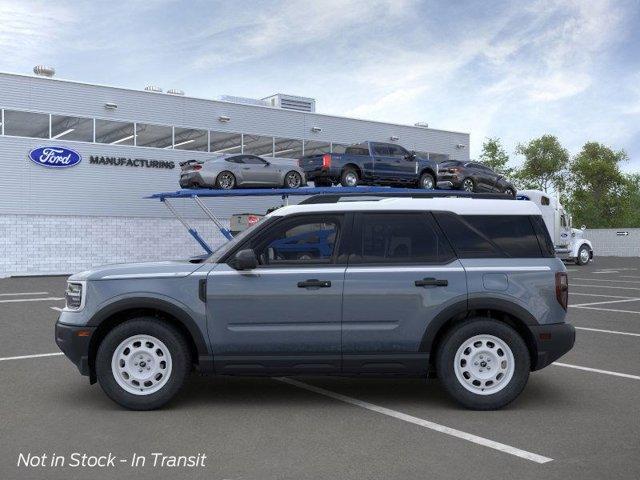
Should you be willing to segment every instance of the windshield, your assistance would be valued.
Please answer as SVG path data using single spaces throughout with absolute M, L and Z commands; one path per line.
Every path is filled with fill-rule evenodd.
M 212 254 L 205 260 L 209 263 L 216 263 L 233 248 L 240 244 L 256 230 L 272 222 L 275 217 L 265 217 L 245 230 L 239 233 L 232 239 L 224 243 L 214 250 Z

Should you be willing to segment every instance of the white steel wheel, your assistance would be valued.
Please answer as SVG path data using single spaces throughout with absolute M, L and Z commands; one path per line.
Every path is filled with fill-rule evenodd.
M 120 343 L 113 352 L 111 364 L 112 373 L 119 386 L 129 393 L 140 396 L 153 394 L 163 388 L 170 378 L 172 371 L 172 359 L 170 351 L 164 343 L 154 336 L 141 334 L 129 337 Z
M 460 383 L 467 391 L 479 395 L 490 395 L 499 392 L 509 384 L 515 372 L 515 359 L 512 351 L 506 342 L 493 335 L 476 335 L 463 342 L 458 349 L 454 357 L 454 369 L 456 377 Z

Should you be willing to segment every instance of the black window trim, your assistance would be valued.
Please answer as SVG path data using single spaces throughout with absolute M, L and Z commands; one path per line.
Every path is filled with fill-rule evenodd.
M 347 259 L 348 266 L 388 268 L 395 268 L 413 266 L 440 266 L 447 265 L 459 259 L 455 250 L 435 219 L 432 212 L 427 210 L 372 210 L 370 211 L 359 211 L 353 212 L 353 227 L 351 231 L 349 250 Z M 362 234 L 362 217 L 367 214 L 419 214 L 423 216 L 425 220 L 425 225 L 432 227 L 435 232 L 443 243 L 450 249 L 451 256 L 444 260 L 436 262 L 417 261 L 409 262 L 396 262 L 392 263 L 378 262 L 365 262 L 353 261 L 358 258 L 358 254 L 356 250 Z

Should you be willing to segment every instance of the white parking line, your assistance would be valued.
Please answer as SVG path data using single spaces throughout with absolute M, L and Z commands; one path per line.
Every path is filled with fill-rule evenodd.
M 640 314 L 640 311 L 625 310 L 617 309 L 612 309 L 596 307 L 588 306 L 571 306 L 571 305 L 568 307 L 573 308 L 586 309 L 602 311 L 613 312 L 621 313 L 634 314 Z
M 605 279 L 599 278 L 594 281 L 602 281 L 616 283 L 624 283 L 639 284 L 640 280 L 636 281 L 630 280 L 621 280 Z M 591 281 L 595 279 L 589 278 L 573 277 L 574 280 L 584 280 Z
M 596 369 L 588 367 L 562 363 L 557 362 L 553 362 L 553 365 L 569 368 L 581 370 L 591 372 L 600 373 L 609 375 L 637 380 L 640 380 L 640 376 L 623 373 L 611 371 Z
M 572 287 L 585 287 L 606 288 L 615 289 L 628 290 L 640 290 L 640 287 L 628 287 L 605 285 L 589 285 L 571 284 L 570 282 L 569 286 Z
M 0 300 L 0 303 L 10 303 L 23 302 L 44 301 L 51 301 L 64 300 L 64 298 L 62 297 L 47 297 L 45 298 L 40 298 L 20 299 L 16 299 Z
M 631 336 L 635 336 L 640 337 L 640 333 L 625 332 L 609 330 L 600 329 L 583 327 L 575 327 L 575 329 L 596 332 L 614 334 Z
M 20 356 L 8 357 L 0 358 L 0 361 L 18 360 L 25 359 L 37 358 L 46 357 L 60 356 L 64 354 L 61 352 L 57 352 L 55 353 L 48 353 L 40 354 L 28 355 Z
M 46 295 L 50 293 L 48 292 L 20 292 L 16 293 L 0 293 L 0 296 L 15 296 L 34 295 Z
M 577 295 L 588 296 L 599 297 L 614 298 L 627 299 L 636 298 L 634 297 L 618 296 L 614 295 L 596 294 L 590 293 L 576 292 L 570 291 L 570 296 Z
M 620 275 L 617 277 L 624 278 L 633 278 L 640 279 L 640 276 L 628 275 Z
M 322 395 L 356 406 L 401 420 L 442 433 L 474 443 L 541 464 L 552 461 L 553 459 L 536 454 L 465 432 L 445 426 L 384 407 L 317 387 L 288 378 L 278 378 L 279 381 Z
M 63 310 L 62 308 L 53 306 L 50 306 L 51 309 L 59 312 L 62 312 Z
M 596 302 L 584 303 L 580 304 L 570 305 L 568 306 L 575 307 L 579 307 L 595 305 L 607 304 L 614 303 L 622 303 L 627 302 L 640 301 L 640 298 L 628 298 L 626 299 L 610 300 L 606 301 Z

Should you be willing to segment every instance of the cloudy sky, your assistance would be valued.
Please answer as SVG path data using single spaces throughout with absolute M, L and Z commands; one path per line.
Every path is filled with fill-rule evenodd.
M 629 153 L 625 171 L 640 171 L 640 0 L 523 1 L 519 2 L 481 1 L 343 0 L 206 1 L 130 0 L 125 2 L 0 0 L 0 71 L 30 73 L 34 64 L 54 65 L 60 78 L 137 88 L 150 84 L 185 90 L 188 95 L 213 98 L 223 94 L 260 97 L 279 92 L 315 97 L 319 112 L 408 124 L 425 120 L 431 127 L 471 132 L 471 155 L 477 155 L 485 136 L 500 136 L 512 155 L 516 144 L 548 132 L 556 135 L 573 154 L 588 140 L 597 140 Z

